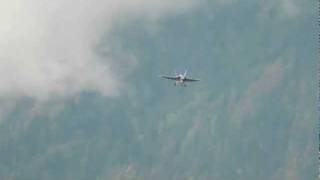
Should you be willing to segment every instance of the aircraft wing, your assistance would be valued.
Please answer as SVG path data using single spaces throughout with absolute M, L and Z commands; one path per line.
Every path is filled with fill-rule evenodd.
M 201 81 L 198 79 L 193 79 L 187 78 L 185 79 L 184 80 L 184 81 L 188 82 Z
M 178 80 L 178 77 L 167 76 L 161 75 L 160 77 L 167 79 L 174 80 Z

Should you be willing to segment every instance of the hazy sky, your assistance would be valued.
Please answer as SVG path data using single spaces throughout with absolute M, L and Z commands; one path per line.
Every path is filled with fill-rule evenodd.
M 219 0 L 212 1 L 204 0 L 143 0 L 125 1 L 99 0 L 87 1 L 81 0 L 57 1 L 37 0 L 0 1 L 0 179 L 206 179 L 274 179 L 316 179 L 317 170 L 316 71 L 317 34 L 316 19 L 316 5 L 312 1 L 282 0 L 259 1 Z M 173 82 L 157 78 L 161 74 L 173 74 L 187 69 L 190 76 L 202 80 L 185 87 L 174 87 Z

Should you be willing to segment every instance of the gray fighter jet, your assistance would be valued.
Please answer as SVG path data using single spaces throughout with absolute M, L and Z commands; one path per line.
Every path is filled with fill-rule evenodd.
M 184 82 L 189 82 L 200 81 L 199 79 L 195 79 L 187 78 L 187 71 L 185 71 L 184 74 L 179 74 L 174 76 L 170 76 L 162 75 L 159 77 L 171 80 L 174 80 L 175 82 L 174 84 L 175 86 L 178 85 L 186 86 L 186 83 Z

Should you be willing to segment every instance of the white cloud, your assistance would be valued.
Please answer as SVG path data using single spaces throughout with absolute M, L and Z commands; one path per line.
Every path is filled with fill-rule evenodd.
M 291 19 L 297 17 L 297 15 L 301 14 L 301 12 L 303 9 L 305 5 L 302 1 L 290 0 L 275 0 L 277 1 L 272 0 L 270 1 L 264 1 L 260 4 L 261 8 L 261 10 L 259 14 L 258 14 L 260 18 L 264 19 L 265 18 L 276 17 L 278 21 L 279 20 L 286 20 Z
M 296 16 L 299 12 L 299 9 L 297 3 L 296 4 L 295 0 L 281 0 L 281 4 L 283 11 L 287 16 L 292 17 Z
M 107 96 L 112 96 L 117 95 L 122 84 L 122 80 L 117 77 L 122 72 L 114 72 L 110 62 L 116 63 L 117 60 L 110 57 L 101 57 L 95 53 L 94 48 L 99 41 L 102 35 L 107 38 L 109 32 L 117 18 L 144 18 L 152 20 L 167 16 L 168 14 L 182 12 L 186 11 L 191 8 L 196 4 L 195 0 L 182 1 L 158 0 L 151 1 L 145 0 L 126 1 L 122 0 L 115 1 L 111 0 L 95 0 L 91 1 L 81 0 L 68 0 L 70 1 L 58 0 L 53 1 L 45 0 L 34 0 L 28 1 L 22 0 L 0 1 L 0 83 L 0 97 L 18 98 L 27 96 L 38 100 L 45 101 L 55 96 L 62 97 L 75 95 L 83 91 L 90 90 L 96 91 Z

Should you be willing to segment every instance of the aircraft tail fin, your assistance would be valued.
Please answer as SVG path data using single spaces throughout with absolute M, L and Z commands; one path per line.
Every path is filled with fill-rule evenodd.
M 186 70 L 185 69 L 184 76 L 185 78 L 186 76 L 188 71 Z
M 178 74 L 176 70 L 174 70 L 174 75 L 177 76 Z

